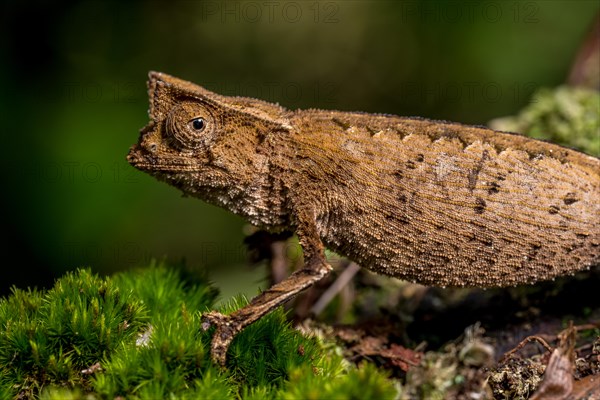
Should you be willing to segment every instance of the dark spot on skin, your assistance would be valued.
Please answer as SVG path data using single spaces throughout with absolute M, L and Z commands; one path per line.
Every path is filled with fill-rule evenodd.
M 444 264 L 449 264 L 451 262 L 451 258 L 445 255 L 440 255 L 442 256 L 438 256 L 438 257 L 442 262 Z
M 497 177 L 498 180 L 500 181 L 504 181 L 506 178 L 506 176 L 502 174 L 499 174 Z
M 439 134 L 439 138 L 440 137 L 450 138 L 451 139 L 460 137 L 457 131 L 451 129 L 445 128 L 443 128 Z
M 304 175 L 312 182 L 319 182 L 320 178 L 317 176 L 312 172 L 308 172 L 308 173 Z
M 475 189 L 478 179 L 479 174 L 482 169 L 485 162 L 489 157 L 489 152 L 486 150 L 484 150 L 480 159 L 475 167 L 469 172 L 468 177 L 468 187 L 471 192 Z
M 502 145 L 496 144 L 492 144 L 493 147 L 497 154 L 499 154 L 505 150 L 506 149 L 501 146 Z
M 493 240 L 488 238 L 486 238 L 481 241 L 484 245 L 488 247 L 492 247 L 493 245 Z
M 474 207 L 476 213 L 481 214 L 484 212 L 487 205 L 485 201 L 481 198 L 477 197 L 475 203 L 476 203 L 475 208 Z
M 401 194 L 398 199 L 401 203 L 405 203 L 407 202 L 407 198 L 405 194 Z
M 554 269 L 554 265 L 553 265 L 549 263 L 544 263 L 546 264 L 543 264 L 545 268 L 549 271 L 555 270 Z
M 427 134 L 431 139 L 433 141 L 444 138 L 451 139 L 460 139 L 459 133 L 451 129 L 445 128 L 441 128 L 443 129 L 439 129 L 436 131 L 428 131 Z
M 398 170 L 394 172 L 393 175 L 396 179 L 401 180 L 399 179 L 403 179 L 403 172 L 402 170 Z
M 589 236 L 588 234 L 578 233 L 577 232 L 576 237 L 579 239 L 585 239 Z
M 549 207 L 548 212 L 551 214 L 557 214 L 559 212 L 559 208 L 560 207 L 556 206 L 553 205 Z
M 333 118 L 332 120 L 333 122 L 341 127 L 345 130 L 349 129 L 351 126 L 350 124 L 346 123 L 345 122 L 340 120 L 336 118 Z
M 499 192 L 499 190 L 500 186 L 498 182 L 492 182 L 489 187 L 488 189 L 488 193 L 490 194 L 494 194 Z
M 372 138 L 376 133 L 378 132 L 373 129 L 367 126 L 366 128 Z
M 469 143 L 460 137 L 457 137 L 456 139 L 461 145 L 463 150 L 467 148 L 469 145 Z
M 405 138 L 408 134 L 407 132 L 397 128 L 394 128 L 394 131 L 397 133 L 401 140 Z
M 406 162 L 406 167 L 409 169 L 416 169 L 416 166 L 412 160 L 410 160 Z
M 409 218 L 403 215 L 397 218 L 398 221 L 403 224 L 410 224 L 410 222 Z
M 429 137 L 433 142 L 440 139 L 445 138 L 458 141 L 461 145 L 463 150 L 469 145 L 460 135 L 457 131 L 448 128 L 444 128 L 441 130 L 435 131 L 431 131 L 427 133 Z
M 411 192 L 411 197 L 409 203 L 409 204 L 414 205 L 415 201 L 416 198 L 418 197 L 416 191 L 412 191 L 414 192 Z M 423 213 L 422 210 L 418 209 L 417 209 L 413 207 L 412 209 L 414 213 L 418 214 L 422 214 Z
M 416 161 L 419 162 L 423 162 L 424 160 L 424 155 L 419 153 L 416 158 Z
M 566 205 L 570 205 L 578 201 L 579 201 L 579 199 L 575 193 L 567 193 L 563 199 L 564 204 Z
M 534 259 L 537 255 L 538 251 L 540 250 L 542 246 L 539 243 L 535 243 L 531 245 L 531 250 L 528 255 L 528 256 L 530 259 Z

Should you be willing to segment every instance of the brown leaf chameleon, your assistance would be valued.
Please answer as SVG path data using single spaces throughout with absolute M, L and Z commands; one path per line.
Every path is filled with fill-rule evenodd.
M 272 231 L 294 230 L 303 249 L 305 266 L 285 280 L 254 298 L 249 305 L 227 316 L 212 311 L 203 315 L 203 327 L 217 326 L 211 347 L 212 358 L 223 366 L 230 343 L 237 332 L 327 275 L 330 270 L 323 253 L 326 246 L 372 271 L 427 285 L 493 287 L 532 283 L 585 269 L 600 263 L 600 160 L 571 149 L 509 133 L 455 123 L 389 115 L 311 109 L 291 111 L 277 105 L 250 98 L 221 96 L 194 84 L 159 72 L 149 73 L 150 123 L 141 130 L 139 142 L 131 148 L 127 160 L 135 167 L 191 195 L 239 214 L 256 226 Z

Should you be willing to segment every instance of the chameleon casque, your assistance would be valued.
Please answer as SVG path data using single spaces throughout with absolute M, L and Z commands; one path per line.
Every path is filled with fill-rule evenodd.
M 319 110 L 288 110 L 278 105 L 250 98 L 221 96 L 194 84 L 162 73 L 150 72 L 148 85 L 150 123 L 142 129 L 138 143 L 131 148 L 127 158 L 131 165 L 193 196 L 241 215 L 252 224 L 270 231 L 290 230 L 297 234 L 304 253 L 304 268 L 254 298 L 249 305 L 227 316 L 214 311 L 203 315 L 203 327 L 217 326 L 211 346 L 212 359 L 224 366 L 228 346 L 237 332 L 324 277 L 330 270 L 323 253 L 326 246 L 372 271 L 427 285 L 489 287 L 528 284 L 579 271 L 600 263 L 600 159 L 567 148 L 515 134 L 455 123 L 389 115 Z

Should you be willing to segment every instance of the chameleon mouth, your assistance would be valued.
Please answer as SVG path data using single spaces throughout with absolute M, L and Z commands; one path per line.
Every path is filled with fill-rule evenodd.
M 141 149 L 139 145 L 135 145 L 130 148 L 126 158 L 128 163 L 134 167 L 141 170 L 148 170 L 154 167 L 158 162 L 157 157 L 153 157 L 145 151 Z
M 179 173 L 184 172 L 199 172 L 202 170 L 198 166 L 172 158 L 164 159 L 159 158 L 136 144 L 130 148 L 129 152 L 126 158 L 129 164 L 139 170 L 153 174 L 164 172 L 175 172 Z

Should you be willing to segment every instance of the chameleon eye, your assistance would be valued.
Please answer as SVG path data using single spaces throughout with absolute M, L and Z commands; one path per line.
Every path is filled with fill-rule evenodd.
M 213 114 L 209 108 L 195 101 L 189 101 L 178 104 L 173 107 L 166 118 L 165 127 L 165 133 L 172 146 L 178 149 L 197 149 L 213 140 L 217 125 Z
M 200 132 L 205 129 L 206 124 L 205 120 L 203 118 L 199 117 L 198 118 L 194 118 L 191 122 L 192 128 L 197 131 Z

